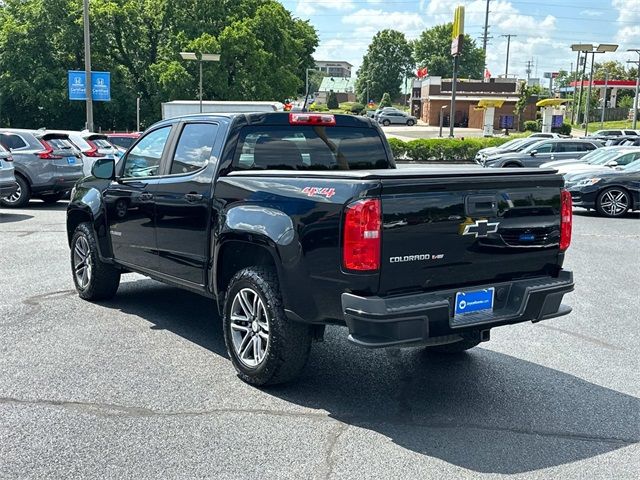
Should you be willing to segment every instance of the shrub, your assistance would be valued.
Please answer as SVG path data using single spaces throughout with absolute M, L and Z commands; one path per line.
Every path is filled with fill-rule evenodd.
M 356 114 L 361 114 L 365 108 L 363 104 L 359 103 L 356 102 L 351 105 L 349 109 L 350 112 Z
M 329 110 L 329 109 L 326 105 L 322 104 L 318 104 L 314 102 L 309 106 L 309 110 L 311 111 L 318 112 L 325 112 Z
M 406 142 L 393 138 L 388 139 L 391 148 L 395 158 L 400 158 L 407 160 L 418 162 L 428 162 L 432 161 L 441 162 L 472 162 L 478 151 L 482 148 L 497 146 L 510 140 L 515 137 L 510 137 L 479 138 L 457 139 L 417 139 Z
M 393 157 L 397 159 L 405 157 L 407 150 L 407 142 L 405 142 L 396 138 L 388 138 L 388 142 L 391 148 L 393 155 Z
M 572 129 L 572 128 L 571 124 L 564 122 L 561 127 L 552 129 L 552 131 L 556 132 L 562 135 L 571 135 Z
M 387 92 L 385 92 L 379 104 L 379 108 L 390 107 L 392 106 L 392 104 L 389 93 Z
M 328 109 L 338 109 L 339 105 L 337 100 L 337 96 L 335 92 L 331 90 L 329 93 L 327 101 L 327 105 Z
M 524 122 L 524 130 L 527 131 L 537 132 L 541 130 L 539 128 L 538 126 L 538 122 L 533 120 L 529 120 Z

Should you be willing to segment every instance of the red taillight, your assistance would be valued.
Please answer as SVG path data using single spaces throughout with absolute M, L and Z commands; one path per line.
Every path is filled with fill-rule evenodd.
M 98 147 L 92 141 L 88 140 L 85 141 L 90 145 L 91 149 L 82 152 L 84 156 L 91 157 L 99 157 L 101 156 L 99 152 L 98 151 Z
M 570 193 L 566 190 L 561 190 L 561 207 L 560 212 L 561 216 L 560 235 L 560 251 L 566 251 L 569 247 L 571 242 L 572 230 L 572 198 Z
M 62 157 L 63 156 L 55 155 L 53 153 L 53 149 L 51 145 L 47 142 L 46 141 L 41 139 L 40 142 L 45 149 L 43 152 L 38 153 L 38 157 L 41 159 L 61 159 Z
M 296 113 L 289 113 L 289 120 L 290 124 L 295 125 L 307 125 L 330 126 L 336 126 L 336 121 L 335 116 L 330 114 L 318 114 Z
M 379 270 L 380 264 L 381 228 L 381 204 L 379 199 L 366 199 L 354 202 L 346 207 L 343 236 L 343 266 L 346 270 L 365 271 Z

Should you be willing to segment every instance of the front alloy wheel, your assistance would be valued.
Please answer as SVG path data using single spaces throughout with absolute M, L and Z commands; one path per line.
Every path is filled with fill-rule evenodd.
M 269 318 L 263 302 L 258 293 L 250 288 L 242 288 L 235 296 L 231 307 L 230 318 L 231 334 L 234 350 L 239 360 L 248 367 L 257 367 L 264 359 L 269 347 Z
M 73 251 L 73 266 L 75 278 L 78 286 L 82 289 L 84 289 L 88 286 L 91 279 L 92 269 L 92 263 L 90 247 L 86 237 L 83 235 L 79 235 L 76 240 Z
M 618 188 L 611 188 L 604 191 L 598 198 L 597 207 L 598 211 L 603 215 L 609 217 L 619 217 L 625 214 L 630 209 L 630 199 L 627 192 Z

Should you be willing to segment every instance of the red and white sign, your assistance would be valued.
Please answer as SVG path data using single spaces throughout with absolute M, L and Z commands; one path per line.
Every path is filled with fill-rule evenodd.
M 424 68 L 419 68 L 417 71 L 417 78 L 420 79 L 424 78 L 424 77 L 428 76 L 428 71 L 427 67 L 422 67 Z

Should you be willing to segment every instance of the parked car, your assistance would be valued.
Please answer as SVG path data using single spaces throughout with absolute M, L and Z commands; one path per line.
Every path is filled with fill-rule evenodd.
M 129 133 L 110 133 L 106 134 L 107 140 L 112 144 L 116 146 L 123 153 L 142 135 L 138 132 L 131 132 Z
M 113 158 L 117 160 L 121 153 L 116 146 L 109 142 L 106 135 L 102 134 L 85 131 L 76 131 L 46 130 L 52 133 L 59 133 L 68 135 L 69 139 L 81 153 L 82 157 L 84 176 L 91 175 L 92 167 L 96 160 L 100 158 Z
M 638 131 L 631 129 L 605 129 L 603 130 L 598 130 L 590 134 L 589 133 L 589 137 L 619 137 L 625 135 L 637 136 L 639 133 Z
M 17 185 L 14 173 L 13 160 L 10 152 L 0 145 L 0 198 L 9 197 L 13 196 L 17 190 Z
M 596 141 L 580 139 L 549 139 L 535 143 L 516 153 L 512 153 L 501 156 L 496 159 L 488 159 L 485 163 L 485 167 L 495 168 L 506 167 L 537 167 L 544 163 L 554 160 L 559 160 L 571 158 L 580 158 L 589 152 L 601 147 L 603 145 Z
M 400 124 L 410 126 L 414 126 L 417 122 L 417 118 L 407 113 L 399 111 L 388 110 L 384 110 L 378 114 L 377 121 L 381 124 L 387 126 L 391 124 Z
M 379 117 L 379 116 L 382 112 L 386 111 L 403 112 L 395 107 L 382 107 L 384 108 L 380 108 L 376 109 L 373 115 L 373 119 L 377 121 Z
M 14 162 L 17 190 L 14 195 L 0 199 L 0 204 L 9 207 L 22 207 L 27 205 L 31 197 L 39 198 L 46 203 L 53 203 L 59 200 L 70 191 L 76 181 L 83 177 L 83 165 L 80 153 L 70 141 L 67 135 L 47 132 L 43 130 L 9 129 L 0 129 L 0 144 L 11 151 Z
M 567 138 L 567 136 L 566 135 L 562 135 L 558 133 L 552 132 L 535 132 L 537 133 L 533 133 L 528 137 L 531 138 Z
M 436 351 L 461 352 L 489 339 L 491 328 L 528 321 L 546 320 L 569 313 L 571 309 L 561 303 L 563 295 L 573 290 L 573 275 L 561 267 L 571 240 L 571 196 L 563 188 L 563 178 L 550 170 L 451 170 L 396 169 L 391 150 L 379 125 L 360 115 L 259 113 L 251 114 L 203 114 L 168 119 L 151 126 L 116 166 L 113 160 L 103 158 L 94 164 L 94 175 L 77 183 L 66 214 L 72 277 L 80 298 L 95 301 L 115 296 L 122 272 L 134 271 L 217 300 L 228 354 L 241 379 L 256 386 L 290 381 L 304 369 L 313 339 L 321 340 L 327 323 L 346 326 L 349 340 L 357 346 L 373 348 L 419 344 Z
M 555 167 L 560 174 L 564 175 L 570 173 L 574 173 L 612 169 L 619 169 L 637 160 L 640 156 L 640 148 L 632 148 L 630 149 L 623 149 L 619 151 L 614 151 L 605 156 L 594 159 L 586 163 L 580 162 L 565 164 Z
M 566 176 L 566 186 L 572 197 L 574 206 L 590 209 L 594 209 L 601 215 L 608 217 L 621 217 L 631 210 L 640 210 L 640 160 L 636 160 L 618 170 L 609 170 L 597 172 L 587 172 Z
M 476 162 L 483 165 L 490 159 L 492 160 L 504 155 L 521 151 L 525 148 L 533 144 L 541 141 L 543 139 L 527 137 L 526 138 L 516 139 L 506 143 L 498 147 L 488 147 L 479 151 L 475 158 Z
M 640 146 L 640 136 L 636 135 L 634 136 L 626 135 L 624 136 L 611 138 L 605 141 L 605 146 Z
M 636 150 L 634 147 L 620 146 L 606 146 L 592 151 L 580 158 L 573 158 L 561 160 L 556 160 L 544 163 L 540 166 L 543 168 L 558 168 L 565 165 L 574 164 L 581 164 L 599 162 L 602 158 L 605 162 L 616 157 L 620 152 L 632 152 Z

